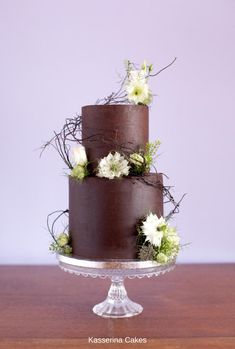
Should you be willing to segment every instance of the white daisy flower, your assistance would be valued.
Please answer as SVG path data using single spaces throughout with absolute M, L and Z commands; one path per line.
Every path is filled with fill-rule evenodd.
M 148 104 L 151 102 L 152 94 L 149 88 L 147 83 L 143 80 L 142 79 L 138 79 L 136 80 L 131 80 L 126 86 L 126 90 L 128 95 L 128 99 L 130 102 L 134 102 L 136 104 L 140 104 L 138 103 L 144 104 Z
M 98 169 L 97 176 L 106 178 L 113 179 L 116 177 L 119 178 L 123 176 L 127 176 L 129 173 L 130 166 L 128 165 L 128 161 L 121 154 L 117 152 L 113 153 L 115 154 L 109 153 L 108 156 L 101 159 L 98 165 Z
M 153 246 L 160 247 L 164 232 L 161 230 L 164 226 L 168 225 L 163 217 L 157 218 L 159 217 L 155 214 L 150 213 L 147 217 L 142 226 L 141 227 L 143 234 L 146 236 L 146 240 L 150 242 Z
M 146 67 L 146 62 L 144 62 L 142 66 L 142 69 L 138 70 L 132 70 L 130 71 L 128 76 L 128 80 L 125 87 L 127 94 L 128 100 L 136 104 L 145 104 L 145 105 L 150 103 L 152 99 L 152 93 L 148 86 L 146 73 L 147 73 Z

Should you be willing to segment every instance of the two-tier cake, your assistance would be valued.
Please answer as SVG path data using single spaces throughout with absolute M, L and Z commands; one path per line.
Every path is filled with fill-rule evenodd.
M 82 113 L 73 118 L 67 118 L 60 132 L 55 132 L 53 138 L 45 144 L 44 148 L 50 145 L 54 147 L 69 169 L 69 209 L 55 212 L 56 216 L 50 226 L 48 218 L 48 227 L 53 239 L 50 249 L 55 252 L 69 254 L 88 259 L 131 259 L 152 260 L 162 263 L 166 263 L 177 255 L 180 245 L 176 229 L 169 224 L 169 219 L 178 211 L 179 205 L 174 199 L 170 191 L 170 187 L 164 185 L 162 174 L 156 170 L 154 161 L 160 144 L 159 141 L 149 142 L 149 110 L 148 105 L 152 99 L 152 93 L 148 85 L 149 77 L 158 75 L 165 68 L 152 75 L 152 65 L 148 65 L 144 62 L 138 70 L 133 63 L 127 61 L 126 74 L 118 91 L 113 93 L 96 104 L 82 107 Z M 55 231 L 55 225 L 63 214 L 68 214 L 68 226 L 58 235 Z M 173 205 L 173 209 L 164 216 L 163 203 L 164 199 Z
M 88 258 L 137 258 L 136 229 L 138 222 L 150 212 L 155 212 L 159 217 L 163 216 L 162 174 L 153 173 L 144 175 L 148 181 L 159 181 L 159 186 L 152 186 L 140 181 L 138 176 L 129 176 L 114 179 L 100 178 L 94 175 L 81 181 L 69 176 L 69 231 L 71 235 L 71 243 L 73 254 Z M 100 159 L 115 151 L 120 151 L 120 146 L 128 152 L 136 153 L 148 143 L 149 120 L 148 107 L 140 105 L 93 105 L 82 107 L 82 143 L 86 150 L 91 168 L 95 169 Z

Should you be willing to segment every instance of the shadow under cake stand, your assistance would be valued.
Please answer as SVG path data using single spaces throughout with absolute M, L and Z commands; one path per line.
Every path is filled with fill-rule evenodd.
M 59 267 L 63 270 L 72 274 L 96 278 L 96 277 L 105 278 L 111 278 L 111 285 L 106 299 L 93 307 L 93 312 L 101 317 L 110 318 L 118 318 L 129 317 L 137 315 L 143 311 L 143 307 L 141 305 L 130 300 L 124 285 L 124 278 L 130 278 L 128 279 L 158 276 L 174 269 L 175 265 L 175 260 L 172 261 L 166 264 L 162 264 L 152 261 L 126 260 L 91 260 L 80 258 L 73 256 L 67 256 L 59 254 L 57 256 L 59 263 Z

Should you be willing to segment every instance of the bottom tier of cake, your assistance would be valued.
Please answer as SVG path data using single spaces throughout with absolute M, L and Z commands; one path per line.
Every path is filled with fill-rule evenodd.
M 90 259 L 132 259 L 137 258 L 137 248 L 136 239 L 138 222 L 151 212 L 161 216 L 163 215 L 162 174 L 149 174 L 143 178 L 135 177 L 129 177 L 111 180 L 95 177 L 87 177 L 84 181 L 80 182 L 70 177 L 69 180 L 69 230 L 71 237 L 71 242 L 74 255 Z

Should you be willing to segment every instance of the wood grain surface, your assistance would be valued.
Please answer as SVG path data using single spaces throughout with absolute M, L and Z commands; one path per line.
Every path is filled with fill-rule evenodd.
M 144 306 L 143 314 L 132 318 L 120 319 L 102 319 L 91 312 L 93 305 L 103 300 L 106 296 L 109 285 L 109 280 L 105 280 L 79 277 L 65 273 L 55 266 L 0 266 L 0 349 L 23 348 L 49 349 L 54 348 L 122 348 L 205 349 L 210 348 L 235 349 L 235 264 L 219 265 L 178 265 L 173 272 L 157 278 L 126 280 L 126 286 L 130 297 Z M 89 343 L 89 337 L 95 338 L 123 338 L 123 344 L 99 344 Z M 147 338 L 147 344 L 128 344 L 124 342 L 126 337 Z

